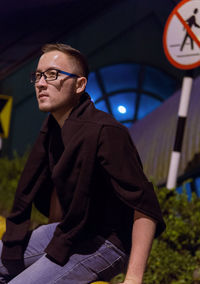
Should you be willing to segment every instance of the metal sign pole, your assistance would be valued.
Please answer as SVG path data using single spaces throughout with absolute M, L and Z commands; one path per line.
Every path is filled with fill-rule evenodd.
M 163 36 L 163 45 L 166 57 L 172 65 L 179 69 L 188 70 L 188 74 L 183 78 L 181 95 L 180 100 L 178 114 L 178 119 L 174 147 L 171 155 L 166 187 L 169 189 L 175 188 L 177 179 L 182 147 L 185 126 L 193 81 L 191 74 L 195 68 L 200 66 L 200 55 L 199 51 L 200 45 L 200 23 L 199 19 L 200 9 L 200 0 L 183 0 L 178 3 L 169 16 L 166 23 Z
M 182 88 L 180 100 L 178 114 L 178 121 L 177 125 L 175 141 L 173 150 L 171 156 L 169 169 L 166 188 L 167 187 L 168 189 L 172 189 L 176 187 L 176 183 L 177 179 L 179 164 L 180 163 L 181 151 L 183 140 L 184 132 L 187 116 L 190 99 L 191 92 L 193 80 L 192 76 L 188 76 L 183 78 Z

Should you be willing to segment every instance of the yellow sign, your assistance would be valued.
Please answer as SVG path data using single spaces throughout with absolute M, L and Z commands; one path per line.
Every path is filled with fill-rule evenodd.
M 4 217 L 2 216 L 0 216 L 0 239 L 1 239 L 6 229 L 6 221 Z
M 125 278 L 125 274 L 121 273 L 117 275 L 108 282 L 100 281 L 93 282 L 90 284 L 114 284 L 121 283 L 123 282 Z
M 9 134 L 10 124 L 11 113 L 13 101 L 13 99 L 11 96 L 1 95 L 0 96 L 0 137 L 5 138 L 7 138 Z

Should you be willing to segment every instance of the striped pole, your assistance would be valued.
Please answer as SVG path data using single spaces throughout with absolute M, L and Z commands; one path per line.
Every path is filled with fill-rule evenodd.
M 174 147 L 171 156 L 170 163 L 166 187 L 169 189 L 172 189 L 176 187 L 176 183 L 177 179 L 179 165 L 181 153 L 182 144 L 183 140 L 184 132 L 187 116 L 190 98 L 193 80 L 192 76 L 188 76 L 183 78 L 182 88 L 180 100 L 178 114 L 178 119 Z

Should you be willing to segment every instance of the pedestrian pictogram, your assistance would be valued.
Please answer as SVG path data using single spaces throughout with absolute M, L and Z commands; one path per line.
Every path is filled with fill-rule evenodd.
M 198 28 L 200 28 L 200 24 L 199 26 L 196 22 L 196 17 L 194 16 L 198 13 L 198 9 L 196 7 L 193 12 L 193 15 L 186 20 L 186 22 L 190 28 L 190 29 L 194 26 Z M 186 44 L 187 39 L 189 38 L 190 40 L 191 50 L 195 49 L 194 48 L 194 41 L 193 37 L 189 35 L 188 31 L 186 29 L 186 33 L 182 44 L 181 45 L 180 51 L 183 51 L 183 49 Z
M 171 64 L 178 68 L 183 69 L 192 69 L 196 67 L 200 66 L 200 0 L 183 0 L 176 6 L 170 15 L 168 19 L 165 27 L 163 39 L 164 49 L 166 55 Z
M 10 122 L 11 115 L 12 105 L 13 100 L 12 97 L 4 95 L 0 95 L 0 137 L 5 138 L 7 138 L 9 134 Z

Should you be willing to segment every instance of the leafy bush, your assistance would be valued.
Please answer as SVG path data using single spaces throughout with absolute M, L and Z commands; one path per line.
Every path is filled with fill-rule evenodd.
M 170 191 L 165 188 L 157 189 L 156 190 L 167 227 L 166 231 L 158 238 L 154 241 L 146 273 L 144 279 L 144 284 L 184 284 L 199 283 L 197 282 L 193 282 L 193 273 L 196 268 L 200 267 L 200 199 L 193 193 L 192 198 L 189 202 L 186 193 L 180 194 L 176 193 L 176 191 Z M 0 215 L 7 216 L 11 208 L 17 184 L 25 163 L 27 157 L 26 153 L 22 158 L 15 154 L 14 158 L 10 160 L 7 158 L 0 158 Z M 47 219 L 34 208 L 33 207 L 32 222 L 32 227 L 42 223 L 47 223 Z
M 186 193 L 180 194 L 176 193 L 176 191 L 170 191 L 165 188 L 160 189 L 156 189 L 164 217 L 167 227 L 166 231 L 157 239 L 154 241 L 147 269 L 144 280 L 144 284 L 155 284 L 159 283 L 166 284 L 189 284 L 193 283 L 193 273 L 200 263 L 200 199 L 193 193 L 192 198 L 189 202 Z
M 0 160 L 0 215 L 6 217 L 9 213 L 12 207 L 13 202 L 15 193 L 19 179 L 23 169 L 28 156 L 28 153 L 26 153 L 22 156 L 20 156 L 15 153 L 14 154 L 14 158 L 10 159 L 6 157 L 1 157 Z M 32 218 L 32 228 L 36 226 L 41 223 L 47 223 L 47 218 L 38 212 L 34 206 L 33 205 Z
M 13 160 L 11 160 L 6 157 L 0 159 L 0 197 L 1 195 L 0 204 L 0 214 L 6 216 L 10 210 L 12 206 L 14 195 L 18 182 L 20 176 L 24 166 L 26 159 L 27 154 L 22 157 L 19 157 L 15 152 Z

